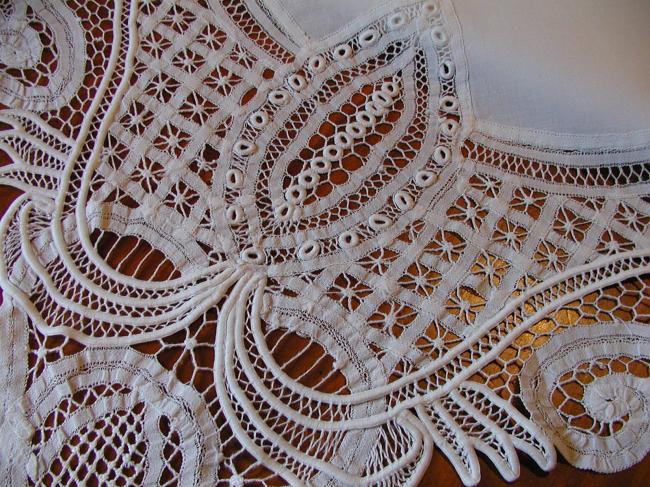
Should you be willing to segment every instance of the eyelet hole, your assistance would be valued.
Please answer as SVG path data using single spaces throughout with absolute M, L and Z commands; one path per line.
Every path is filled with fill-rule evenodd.
M 333 52 L 333 57 L 338 60 L 341 60 L 345 59 L 350 58 L 352 54 L 352 47 L 346 44 L 343 44 L 336 47 Z
M 454 62 L 447 60 L 441 62 L 439 69 L 439 74 L 442 79 L 448 80 L 454 77 L 455 71 L 455 67 Z
M 294 185 L 290 187 L 285 191 L 285 198 L 288 202 L 292 203 L 297 204 L 301 203 L 306 198 L 307 194 L 305 187 L 298 185 Z
M 414 181 L 417 186 L 424 188 L 428 187 L 435 183 L 437 176 L 433 172 L 425 170 L 420 170 L 415 174 Z
M 251 248 L 246 249 L 241 252 L 241 259 L 245 262 L 256 264 L 263 264 L 265 261 L 265 256 L 263 252 L 259 249 L 253 247 L 249 247 Z
M 405 192 L 400 190 L 393 195 L 393 201 L 399 210 L 403 211 L 407 211 L 413 208 L 415 203 L 411 195 Z
M 349 248 L 356 247 L 359 243 L 359 237 L 357 233 L 353 231 L 344 231 L 338 238 L 338 243 L 341 248 Z
M 346 133 L 356 139 L 361 138 L 365 136 L 367 132 L 366 128 L 357 122 L 352 122 L 347 124 L 345 129 Z
M 271 103 L 277 106 L 282 106 L 287 104 L 289 100 L 289 93 L 284 90 L 274 90 L 269 93 L 268 98 Z
M 231 169 L 226 172 L 226 186 L 232 189 L 242 188 L 243 183 L 243 173 L 238 169 Z
M 310 160 L 310 166 L 312 170 L 319 174 L 326 174 L 330 171 L 331 167 L 331 162 L 323 157 L 318 157 Z
M 323 150 L 323 157 L 330 161 L 335 161 L 340 160 L 343 154 L 343 150 L 339 147 L 335 145 L 327 145 Z
M 389 30 L 394 30 L 398 29 L 402 27 L 406 24 L 406 16 L 402 13 L 400 12 L 395 14 L 388 19 L 388 24 L 387 26 Z
M 448 36 L 444 29 L 439 26 L 437 26 L 432 29 L 431 33 L 431 37 L 434 44 L 438 47 L 442 47 L 446 45 L 448 41 Z
M 334 141 L 336 146 L 342 149 L 346 149 L 352 146 L 354 141 L 353 137 L 346 132 L 338 132 L 334 137 Z
M 226 217 L 227 221 L 231 224 L 236 224 L 241 223 L 245 220 L 244 213 L 242 208 L 236 205 L 232 205 L 226 209 Z
M 252 126 L 258 129 L 264 128 L 269 122 L 269 117 L 265 112 L 261 111 L 257 111 L 251 115 L 249 120 Z
M 293 89 L 298 92 L 302 91 L 306 87 L 307 83 L 303 76 L 296 74 L 292 74 L 294 75 L 289 76 L 287 80 L 288 85 Z
M 447 112 L 455 112 L 458 107 L 458 101 L 456 97 L 449 95 L 443 96 L 440 100 L 440 108 Z
M 391 81 L 392 82 L 386 82 L 382 83 L 381 90 L 383 93 L 393 98 L 399 95 L 400 91 L 400 89 L 399 84 Z
M 378 41 L 379 37 L 379 33 L 374 29 L 368 29 L 359 35 L 359 44 L 363 47 L 369 47 L 373 45 Z
M 257 149 L 256 144 L 245 140 L 240 140 L 235 143 L 234 148 L 234 152 L 238 155 L 246 157 L 251 155 L 255 153 Z
M 451 152 L 449 148 L 444 146 L 437 146 L 434 151 L 434 159 L 437 163 L 442 164 L 446 164 L 450 160 L 451 156 Z
M 316 172 L 312 170 L 308 170 L 299 174 L 298 179 L 298 183 L 302 186 L 309 189 L 314 187 L 318 185 L 319 180 L 319 176 Z
M 318 256 L 320 252 L 320 244 L 316 241 L 312 240 L 308 240 L 301 245 L 298 250 L 298 255 L 299 259 L 304 260 L 310 260 Z
M 369 217 L 368 221 L 368 225 L 374 230 L 378 231 L 383 230 L 391 226 L 393 222 L 391 219 L 384 215 L 378 214 L 374 214 Z
M 325 70 L 326 64 L 325 60 L 322 56 L 318 55 L 309 59 L 308 64 L 308 68 L 311 72 L 315 73 L 319 73 Z
M 452 119 L 447 119 L 441 122 L 441 130 L 444 135 L 451 137 L 455 135 L 458 130 L 459 126 L 458 122 Z
M 355 119 L 357 123 L 366 128 L 374 126 L 376 122 L 376 117 L 372 114 L 367 111 L 361 111 L 356 114 Z

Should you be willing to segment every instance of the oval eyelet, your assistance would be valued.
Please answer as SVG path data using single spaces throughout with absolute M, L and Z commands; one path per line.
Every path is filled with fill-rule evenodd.
M 329 161 L 336 161 L 340 160 L 343 154 L 343 150 L 339 147 L 335 145 L 326 145 L 323 150 L 323 157 Z
M 388 111 L 385 107 L 381 106 L 380 106 L 373 101 L 368 101 L 370 102 L 366 102 L 364 107 L 367 112 L 377 117 L 380 117 L 386 114 Z
M 295 206 L 291 203 L 285 203 L 287 202 L 281 204 L 274 209 L 274 216 L 280 221 L 285 222 L 291 219 L 293 215 L 295 210 Z
M 367 111 L 359 111 L 355 116 L 355 121 L 365 128 L 369 128 L 374 126 L 376 122 L 376 117 L 372 114 Z
M 331 169 L 331 162 L 323 157 L 316 157 L 310 161 L 310 166 L 312 170 L 313 170 L 318 174 L 327 174 Z
M 435 26 L 431 31 L 431 38 L 435 46 L 440 47 L 445 46 L 448 42 L 448 36 L 446 32 L 443 28 L 439 26 Z
M 301 260 L 311 260 L 315 258 L 319 255 L 320 251 L 320 245 L 318 241 L 312 240 L 308 240 L 302 243 L 298 249 L 298 258 Z
M 227 208 L 225 213 L 226 219 L 230 224 L 238 224 L 242 223 L 245 219 L 245 215 L 243 210 L 240 206 L 236 205 L 232 205 Z
M 257 151 L 257 147 L 255 143 L 244 140 L 240 140 L 235 143 L 233 148 L 234 152 L 238 155 L 244 157 L 249 156 L 253 154 Z
M 444 80 L 448 80 L 454 77 L 455 73 L 455 64 L 449 60 L 445 60 L 440 63 L 439 74 L 440 78 Z
M 354 139 L 351 135 L 346 132 L 338 132 L 334 137 L 334 142 L 336 146 L 342 149 L 346 149 L 352 146 Z
M 289 203 L 298 204 L 305 200 L 307 193 L 306 188 L 302 186 L 298 185 L 293 185 L 288 188 L 285 192 L 285 198 Z
M 458 107 L 458 102 L 457 98 L 451 95 L 446 95 L 441 98 L 439 104 L 440 107 L 443 111 L 451 113 L 456 111 Z
M 457 132 L 459 128 L 459 125 L 457 121 L 452 119 L 446 119 L 441 122 L 440 126 L 441 132 L 445 135 L 449 137 L 453 137 Z
M 352 55 L 352 49 L 350 45 L 346 44 L 343 44 L 336 47 L 333 51 L 332 56 L 337 60 L 349 59 Z
M 375 91 L 372 95 L 371 100 L 376 104 L 382 107 L 386 107 L 390 106 L 393 102 L 392 97 L 388 95 L 382 91 Z
M 378 40 L 380 36 L 378 32 L 374 28 L 370 28 L 360 34 L 358 38 L 359 45 L 364 48 L 369 47 L 375 44 Z
M 319 182 L 320 178 L 317 172 L 311 169 L 298 174 L 298 183 L 302 186 L 309 189 L 317 186 Z
M 226 186 L 231 189 L 237 189 L 243 187 L 243 174 L 241 170 L 237 169 L 229 169 L 226 173 Z
M 287 91 L 282 89 L 277 89 L 279 90 L 274 90 L 270 92 L 268 96 L 268 100 L 273 104 L 277 106 L 283 106 L 287 104 L 290 100 L 290 96 Z
M 425 13 L 429 17 L 433 16 L 437 14 L 439 8 L 437 4 L 433 1 L 432 0 L 428 0 L 422 4 L 422 9 Z
M 399 12 L 390 17 L 387 22 L 387 28 L 390 30 L 396 30 L 402 27 L 406 24 L 407 19 L 405 13 Z
M 375 214 L 370 216 L 368 220 L 368 224 L 370 228 L 376 231 L 380 231 L 389 228 L 394 222 L 388 217 L 384 215 L 379 214 Z
M 400 93 L 400 88 L 398 83 L 394 82 L 390 81 L 392 82 L 386 82 L 382 83 L 381 88 L 381 92 L 392 98 L 397 97 Z
M 302 91 L 306 87 L 307 83 L 306 79 L 302 76 L 298 74 L 292 74 L 287 78 L 287 82 L 290 87 L 297 92 Z
M 366 135 L 367 131 L 365 127 L 357 122 L 352 122 L 347 124 L 345 129 L 346 133 L 356 139 L 364 137 Z
M 393 196 L 393 201 L 399 210 L 403 211 L 411 210 L 414 206 L 415 202 L 412 196 L 404 191 L 402 190 L 396 192 Z
M 345 231 L 339 235 L 338 239 L 338 243 L 339 247 L 344 249 L 356 247 L 360 241 L 359 237 L 357 233 L 353 231 Z
M 240 255 L 242 260 L 245 262 L 255 264 L 263 264 L 265 261 L 265 256 L 263 252 L 259 249 L 254 247 L 250 247 L 243 250 Z
M 415 184 L 420 187 L 424 188 L 429 187 L 435 183 L 438 177 L 432 171 L 424 170 L 420 170 L 415 174 L 414 179 Z
M 269 117 L 265 112 L 260 110 L 255 112 L 250 116 L 249 121 L 254 128 L 261 129 L 267 126 L 269 122 Z
M 445 146 L 439 146 L 435 148 L 433 156 L 434 160 L 439 164 L 446 164 L 451 158 L 451 152 L 449 148 Z
M 307 67 L 312 73 L 320 73 L 324 71 L 326 67 L 326 62 L 324 57 L 320 55 L 317 55 L 310 58 L 308 62 Z

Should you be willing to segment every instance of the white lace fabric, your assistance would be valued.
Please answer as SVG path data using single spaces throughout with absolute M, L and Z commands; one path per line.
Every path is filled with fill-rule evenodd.
M 6 164 L 0 167 L 0 181 L 22 191 L 0 223 L 0 281 L 4 299 L 0 313 L 0 475 L 5 485 L 418 485 L 435 449 L 445 454 L 467 486 L 480 481 L 477 451 L 487 456 L 507 481 L 519 476 L 518 449 L 548 471 L 556 464 L 556 448 L 575 466 L 610 473 L 640 462 L 649 449 L 650 399 L 650 199 L 650 140 L 618 138 L 616 144 L 598 147 L 549 145 L 550 137 L 490 132 L 474 115 L 463 32 L 451 2 L 382 1 L 335 29 L 311 20 L 320 37 L 299 28 L 308 10 L 288 0 L 30 0 L 0 4 L 0 149 Z

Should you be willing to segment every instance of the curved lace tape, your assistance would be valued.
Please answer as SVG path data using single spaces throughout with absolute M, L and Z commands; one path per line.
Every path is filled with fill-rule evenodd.
M 253 18 L 247 2 L 144 2 L 117 2 L 111 10 L 86 2 L 58 10 L 66 22 L 97 34 L 83 39 L 69 29 L 72 46 L 85 57 L 83 83 L 69 83 L 68 108 L 53 102 L 23 106 L 5 92 L 0 145 L 11 163 L 0 168 L 2 181 L 25 191 L 1 220 L 0 282 L 7 296 L 1 337 L 6 365 L 2 430 L 11 432 L 14 461 L 1 466 L 14 477 L 44 484 L 93 481 L 133 483 L 247 484 L 416 485 L 427 466 L 434 442 L 448 457 L 467 485 L 480 481 L 476 451 L 485 453 L 508 481 L 518 477 L 517 448 L 527 453 L 544 469 L 552 468 L 556 458 L 548 434 L 571 462 L 587 467 L 611 471 L 642 457 L 611 454 L 608 466 L 594 465 L 588 453 L 568 454 L 545 415 L 538 415 L 520 371 L 543 343 L 571 341 L 566 318 L 576 309 L 594 321 L 643 321 L 648 263 L 650 208 L 644 199 L 646 163 L 621 158 L 625 165 L 572 164 L 567 154 L 515 150 L 472 133 L 472 121 L 463 119 L 464 84 L 460 34 L 449 5 L 424 2 L 376 13 L 328 40 L 295 53 L 274 39 L 266 17 Z M 642 410 L 642 377 L 609 379 L 581 397 L 589 414 L 615 414 L 624 419 L 598 434 L 582 424 L 580 435 L 602 436 L 609 449 L 627 416 Z M 607 391 L 624 386 L 634 411 L 602 403 Z M 40 53 L 7 30 L 24 57 L 14 62 L 34 64 Z M 98 444 L 109 445 L 106 456 L 130 458 L 124 465 L 99 460 L 87 452 Z M 593 313 L 592 295 L 616 287 L 622 298 L 598 303 Z M 571 432 L 573 416 L 563 415 L 561 429 Z M 56 72 L 39 83 L 58 87 Z M 540 323 L 563 323 L 544 335 Z M 25 16 L 35 15 L 37 2 L 28 2 Z M 23 32 L 28 37 L 36 20 L 28 20 Z M 532 415 L 520 412 L 519 397 Z
M 639 462 L 647 453 L 649 381 L 647 371 L 648 359 L 647 348 L 648 330 L 646 325 L 622 322 L 574 328 L 551 339 L 527 361 L 521 373 L 522 398 L 534 421 L 548 430 L 562 454 L 574 465 L 602 472 L 618 471 Z

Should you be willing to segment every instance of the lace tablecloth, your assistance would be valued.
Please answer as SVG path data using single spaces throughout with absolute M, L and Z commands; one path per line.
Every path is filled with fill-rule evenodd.
M 21 190 L 1 222 L 0 282 L 4 299 L 0 313 L 0 476 L 6 485 L 417 485 L 436 449 L 449 459 L 466 485 L 480 480 L 477 451 L 486 456 L 507 481 L 519 476 L 518 449 L 547 471 L 556 464 L 556 449 L 575 466 L 609 473 L 640 462 L 650 447 L 650 277 L 650 135 L 604 107 L 618 131 L 578 137 L 572 131 L 575 124 L 597 131 L 596 100 L 576 119 L 562 115 L 563 131 L 551 132 L 556 110 L 539 111 L 540 97 L 532 98 L 525 131 L 505 126 L 498 113 L 504 102 L 480 64 L 490 33 L 471 28 L 472 1 L 319 2 L 288 0 L 25 0 L 0 4 L 0 153 L 0 182 Z M 645 89 L 622 115 L 644 116 Z M 515 78 L 520 62 L 497 74 Z

